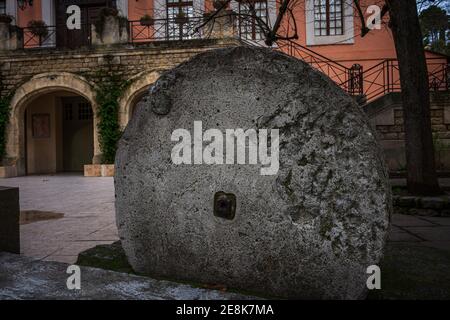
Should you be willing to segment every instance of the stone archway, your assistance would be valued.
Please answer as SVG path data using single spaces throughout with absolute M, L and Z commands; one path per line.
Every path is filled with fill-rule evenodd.
M 152 71 L 145 71 L 136 75 L 130 79 L 131 83 L 124 93 L 120 99 L 119 103 L 120 107 L 119 114 L 119 124 L 122 131 L 126 126 L 131 118 L 134 105 L 138 102 L 137 99 L 144 94 L 147 89 L 158 79 L 162 71 L 160 70 L 154 70 Z
M 97 125 L 98 121 L 97 114 L 97 108 L 95 102 L 95 96 L 93 86 L 85 79 L 79 75 L 63 72 L 53 72 L 36 75 L 17 89 L 11 101 L 11 114 L 9 124 L 7 130 L 6 160 L 12 165 L 16 167 L 18 176 L 26 174 L 25 147 L 25 139 L 24 116 L 25 110 L 29 102 L 41 95 L 61 90 L 74 93 L 86 99 L 91 105 L 93 113 L 94 159 L 99 159 L 101 154 L 97 131 Z

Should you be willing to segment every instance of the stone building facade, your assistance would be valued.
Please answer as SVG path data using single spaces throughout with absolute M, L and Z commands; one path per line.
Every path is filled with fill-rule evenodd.
M 16 171 L 9 174 L 23 175 L 27 173 L 26 144 L 24 116 L 26 108 L 38 97 L 56 92 L 60 94 L 64 92 L 70 96 L 80 96 L 87 100 L 92 108 L 93 126 L 93 164 L 101 164 L 101 153 L 97 129 L 98 117 L 96 102 L 96 87 L 99 81 L 107 81 L 102 77 L 98 78 L 98 72 L 103 71 L 106 76 L 113 73 L 129 83 L 120 98 L 119 120 L 120 128 L 124 128 L 132 115 L 133 108 L 151 84 L 155 82 L 161 72 L 171 68 L 203 51 L 238 44 L 236 40 L 210 40 L 171 42 L 139 46 L 139 48 L 122 46 L 111 48 L 93 48 L 85 50 L 40 50 L 31 54 L 26 51 L 4 52 L 0 54 L 2 89 L 2 96 L 14 93 L 10 103 L 10 122 L 7 129 L 6 156 L 3 160 L 4 166 L 14 166 Z M 51 155 L 45 161 L 55 161 Z M 40 173 L 38 168 L 34 173 Z M 55 172 L 60 170 L 54 168 Z
M 99 128 L 98 90 L 101 84 L 118 76 L 126 85 L 118 97 L 118 127 L 123 130 L 131 117 L 136 104 L 162 71 L 169 69 L 205 50 L 238 45 L 261 45 L 260 36 L 253 25 L 251 34 L 242 33 L 241 22 L 226 16 L 204 26 L 208 37 L 194 37 L 184 32 L 185 27 L 166 15 L 155 20 L 152 26 L 142 25 L 138 8 L 134 1 L 77 1 L 89 13 L 94 2 L 100 5 L 112 2 L 125 16 L 106 16 L 100 29 L 96 23 L 85 25 L 80 32 L 64 33 L 64 37 L 49 23 L 61 20 L 57 13 L 64 9 L 65 1 L 37 1 L 23 10 L 14 7 L 15 1 L 6 0 L 6 11 L 16 16 L 10 21 L 0 13 L 0 105 L 10 108 L 5 133 L 5 151 L 0 167 L 0 176 L 11 176 L 84 170 L 87 175 L 110 175 L 113 168 L 104 165 Z M 398 69 L 395 63 L 395 51 L 388 29 L 374 31 L 372 39 L 355 37 L 352 43 L 329 45 L 335 37 L 330 35 L 328 43 L 310 41 L 316 35 L 301 33 L 298 42 L 273 48 L 304 60 L 327 75 L 350 94 L 365 96 L 368 103 L 364 107 L 376 128 L 385 151 L 388 164 L 392 170 L 401 170 L 404 166 L 403 130 L 400 115 L 401 103 L 393 98 L 400 91 Z M 450 136 L 446 115 L 450 113 L 450 102 L 448 92 L 448 57 L 427 52 L 430 82 L 437 91 L 433 105 L 433 127 L 436 132 L 436 141 L 445 155 Z M 37 36 L 27 26 L 28 20 L 41 18 L 47 24 L 45 37 Z M 270 6 L 271 1 L 262 1 L 266 6 L 267 19 L 274 20 L 276 10 Z M 450 168 L 450 156 L 441 156 L 439 167 L 446 170 Z M 300 25 L 310 18 L 306 12 L 297 12 Z M 180 25 L 174 39 L 167 31 L 175 25 Z M 162 37 L 154 28 L 160 23 L 165 29 Z M 210 2 L 200 2 L 200 7 L 211 10 Z M 148 12 L 158 13 L 148 0 Z M 392 74 L 388 82 L 381 76 L 387 72 Z M 234 1 L 230 8 L 237 12 L 239 8 Z M 189 17 L 199 23 L 196 17 Z M 353 24 L 357 28 L 357 18 Z

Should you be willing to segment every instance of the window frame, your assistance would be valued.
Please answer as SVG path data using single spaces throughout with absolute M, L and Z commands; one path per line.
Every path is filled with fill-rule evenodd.
M 5 14 L 6 16 L 7 12 L 7 1 L 5 0 L 0 0 L 0 14 Z
M 189 38 L 188 33 L 189 26 L 189 22 L 184 24 L 177 24 L 174 20 L 176 16 L 171 16 L 170 8 L 176 8 L 179 10 L 176 12 L 180 12 L 180 9 L 189 8 L 188 12 L 183 11 L 188 18 L 194 16 L 194 0 L 165 0 L 165 11 L 167 19 L 166 34 L 166 39 L 184 39 Z
M 314 0 L 314 36 L 340 36 L 345 33 L 344 26 L 344 0 L 333 0 L 333 4 L 330 0 Z M 323 8 L 325 8 L 325 12 L 321 12 Z M 325 15 L 325 19 L 322 19 L 323 15 Z M 334 21 L 334 26 L 330 25 Z M 340 26 L 337 26 L 338 22 L 340 22 Z M 322 27 L 323 23 L 325 23 L 325 27 Z M 334 19 L 331 18 L 334 14 Z M 337 17 L 339 13 L 341 16 Z M 339 7 L 339 11 L 337 10 Z
M 260 40 L 264 39 L 264 38 L 259 29 L 259 27 L 255 18 L 247 16 L 243 18 L 241 15 L 241 11 L 247 14 L 250 12 L 242 9 L 249 9 L 245 7 L 245 3 L 238 2 L 239 26 L 239 34 L 241 38 L 248 40 Z M 263 17 L 266 23 L 270 20 L 269 12 L 269 8 L 268 0 L 258 0 L 254 2 L 261 3 L 265 4 L 264 8 L 255 8 L 256 13 L 258 17 Z M 258 16 L 258 12 L 265 12 L 265 16 Z
M 327 36 L 322 36 L 316 35 L 315 29 L 315 25 L 314 0 L 305 0 L 305 8 L 304 12 L 305 16 L 305 22 L 306 44 L 307 46 L 326 45 L 332 45 L 336 44 L 343 45 L 349 45 L 355 43 L 355 32 L 354 9 L 352 5 L 346 1 L 342 0 L 343 6 L 342 16 L 343 20 L 343 34 L 339 35 L 335 35 L 331 34 Z

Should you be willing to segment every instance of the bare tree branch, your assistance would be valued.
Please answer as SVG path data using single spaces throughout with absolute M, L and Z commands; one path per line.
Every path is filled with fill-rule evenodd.
M 290 0 L 283 0 L 282 4 L 279 10 L 276 21 L 273 28 L 269 33 L 267 36 L 266 41 L 266 45 L 271 46 L 276 40 L 276 35 L 280 26 L 282 20 L 287 10 Z

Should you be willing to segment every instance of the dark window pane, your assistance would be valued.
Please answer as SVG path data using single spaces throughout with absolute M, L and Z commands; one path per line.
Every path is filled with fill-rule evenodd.
M 0 14 L 6 14 L 6 0 L 0 0 Z

